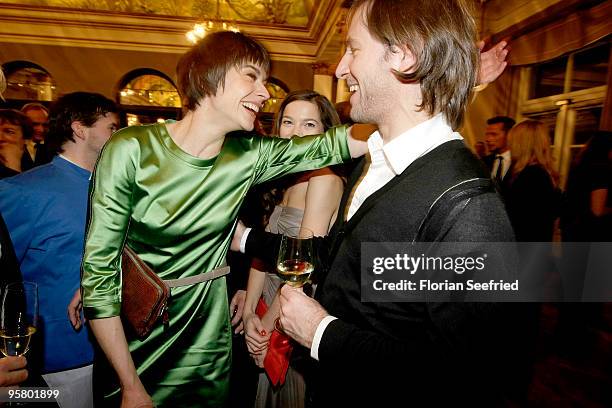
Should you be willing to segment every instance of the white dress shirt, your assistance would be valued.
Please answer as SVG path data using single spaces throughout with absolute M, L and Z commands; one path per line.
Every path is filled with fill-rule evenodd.
M 496 156 L 492 167 L 491 176 L 494 180 L 499 166 L 499 161 L 497 157 L 500 156 L 502 157 L 502 169 L 501 178 L 503 179 L 508 171 L 511 163 L 511 150 L 507 150 L 502 154 Z
M 36 143 L 31 139 L 26 139 L 25 142 L 25 146 L 28 153 L 32 161 L 36 160 L 35 159 L 36 153 Z
M 451 140 L 463 140 L 460 134 L 452 130 L 441 113 L 430 119 L 404 132 L 386 144 L 378 131 L 372 134 L 368 140 L 368 146 L 369 154 L 367 158 L 369 165 L 365 174 L 354 188 L 346 216 L 347 221 L 352 217 L 367 198 L 405 170 L 411 164 L 416 160 L 439 146 Z M 321 339 L 328 324 L 337 318 L 328 316 L 319 323 L 314 336 L 311 348 L 311 357 L 318 360 L 318 350 Z

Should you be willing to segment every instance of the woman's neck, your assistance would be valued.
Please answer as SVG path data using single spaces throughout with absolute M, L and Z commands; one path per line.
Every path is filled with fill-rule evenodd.
M 222 147 L 227 131 L 217 124 L 208 110 L 201 106 L 194 111 L 189 111 L 182 120 L 172 123 L 166 125 L 169 133 L 175 143 L 184 151 L 193 156 L 205 159 L 213 158 L 218 155 Z

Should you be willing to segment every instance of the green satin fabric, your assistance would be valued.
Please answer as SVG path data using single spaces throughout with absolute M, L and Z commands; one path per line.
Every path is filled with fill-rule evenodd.
M 246 193 L 251 186 L 288 173 L 313 169 L 339 163 L 350 158 L 344 127 L 330 129 L 324 136 L 286 139 L 252 136 L 228 136 L 219 155 L 212 159 L 199 159 L 184 152 L 175 144 L 163 124 L 127 128 L 114 135 L 104 148 L 93 175 L 90 196 L 90 215 L 82 268 L 83 306 L 88 320 L 119 315 L 121 302 L 120 254 L 125 241 L 165 280 L 195 275 L 223 265 L 231 239 L 238 211 Z M 140 378 L 158 406 L 222 406 L 227 398 L 231 351 L 231 335 L 225 277 L 191 286 L 174 288 L 169 308 L 170 324 L 157 327 L 145 341 L 129 339 L 129 347 Z M 108 380 L 106 395 L 116 398 L 120 395 L 117 385 Z

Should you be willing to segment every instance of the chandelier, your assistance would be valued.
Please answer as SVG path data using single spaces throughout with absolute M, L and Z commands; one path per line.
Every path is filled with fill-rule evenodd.
M 200 23 L 196 23 L 192 29 L 186 33 L 186 37 L 190 42 L 194 44 L 206 36 L 210 32 L 222 31 L 226 31 L 239 32 L 239 28 L 235 25 L 228 22 L 222 20 L 220 16 L 219 5 L 220 1 L 218 0 L 216 2 L 216 15 L 214 20 L 210 20 Z

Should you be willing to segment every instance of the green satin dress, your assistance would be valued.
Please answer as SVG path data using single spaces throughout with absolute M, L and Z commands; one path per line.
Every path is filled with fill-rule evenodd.
M 125 128 L 114 135 L 104 148 L 93 175 L 90 196 L 90 215 L 82 268 L 83 303 L 86 319 L 96 319 L 119 316 L 121 304 L 120 257 L 124 241 L 165 280 L 187 277 L 211 270 L 223 264 L 230 244 L 239 208 L 247 192 L 252 185 L 289 173 L 332 165 L 350 159 L 345 127 L 330 129 L 324 136 L 296 138 L 290 140 L 252 135 L 227 137 L 219 155 L 211 159 L 201 159 L 187 154 L 174 143 L 164 124 Z M 190 406 L 223 406 L 227 399 L 231 357 L 231 334 L 225 276 L 208 282 L 173 289 L 169 311 L 170 321 L 168 325 L 159 325 L 145 341 L 128 338 L 129 347 L 140 378 L 157 406 L 185 407 Z M 102 387 L 106 406 L 120 403 L 120 393 L 114 372 L 103 358 L 95 363 L 94 387 Z

